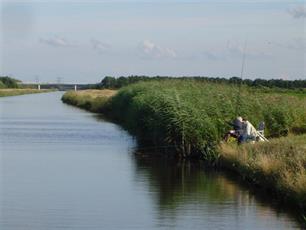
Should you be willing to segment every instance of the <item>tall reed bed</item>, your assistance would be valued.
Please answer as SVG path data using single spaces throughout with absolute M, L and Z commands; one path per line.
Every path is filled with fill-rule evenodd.
M 214 161 L 218 156 L 216 151 L 216 147 L 225 132 L 230 128 L 228 124 L 235 116 L 240 115 L 247 118 L 255 125 L 264 120 L 267 126 L 266 133 L 269 136 L 282 136 L 294 131 L 302 132 L 306 130 L 306 98 L 274 93 L 270 90 L 261 90 L 247 87 L 212 83 L 208 82 L 200 82 L 193 80 L 179 80 L 172 80 L 143 82 L 128 86 L 120 90 L 106 105 L 101 111 L 106 112 L 119 121 L 129 130 L 138 136 L 140 140 L 151 143 L 154 146 L 171 146 L 184 157 L 200 156 L 207 160 Z

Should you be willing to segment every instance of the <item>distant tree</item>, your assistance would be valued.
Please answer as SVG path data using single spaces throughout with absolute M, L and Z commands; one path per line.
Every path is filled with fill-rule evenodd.
M 120 77 L 115 81 L 117 81 L 116 84 L 116 88 L 120 88 L 129 84 L 129 78 L 127 78 L 122 76 Z
M 116 84 L 116 80 L 115 78 L 110 76 L 106 76 L 101 82 L 101 86 L 104 88 L 115 88 Z
M 9 77 L 7 76 L 2 76 L 4 77 L 0 77 L 0 81 L 1 81 L 3 85 L 4 83 L 5 88 L 18 88 L 18 82 L 21 82 L 17 80 Z
M 231 77 L 229 80 L 229 83 L 240 84 L 242 83 L 242 79 L 238 77 L 234 76 L 235 77 Z
M 249 79 L 245 79 L 244 81 L 243 79 L 243 83 L 246 85 L 251 86 L 253 82 L 253 81 Z
M 6 88 L 6 86 L 0 79 L 0 90 L 2 88 Z
M 275 88 L 294 89 L 306 89 L 306 80 L 297 80 L 291 81 L 279 79 L 273 79 L 269 80 L 263 79 L 258 78 L 254 80 L 246 79 L 242 79 L 238 77 L 234 76 L 229 79 L 217 77 L 213 78 L 214 77 L 208 77 L 192 76 L 194 77 L 186 76 L 179 77 L 159 76 L 150 77 L 148 76 L 142 76 L 133 75 L 126 77 L 122 76 L 118 78 L 113 77 L 109 76 L 104 77 L 101 83 L 97 84 L 95 88 L 118 88 L 141 81 L 147 81 L 156 80 L 161 81 L 167 79 L 172 79 L 191 80 L 203 82 L 210 82 L 226 84 L 232 84 L 237 85 L 244 84 L 253 87 L 266 87 L 270 88 L 277 87 Z

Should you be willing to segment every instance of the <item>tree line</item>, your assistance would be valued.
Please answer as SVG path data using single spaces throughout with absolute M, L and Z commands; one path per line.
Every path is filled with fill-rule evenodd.
M 18 88 L 19 86 L 18 87 L 18 82 L 20 82 L 19 80 L 11 78 L 12 77 L 4 76 L 0 76 L 0 88 Z
M 96 85 L 96 88 L 116 89 L 141 81 L 161 80 L 177 78 L 175 79 L 188 79 L 188 80 L 192 79 L 197 81 L 212 82 L 216 83 L 233 84 L 239 85 L 240 84 L 247 85 L 253 87 L 265 87 L 271 88 L 294 89 L 306 89 L 306 80 L 294 80 L 272 79 L 267 80 L 265 79 L 257 79 L 253 80 L 249 79 L 242 79 L 238 77 L 225 78 L 215 77 L 217 78 L 211 77 L 202 77 L 198 76 L 190 77 L 180 77 L 158 76 L 151 77 L 147 76 L 141 76 L 133 75 L 128 77 L 123 76 L 116 78 L 117 77 L 108 76 L 104 77 L 101 82 Z

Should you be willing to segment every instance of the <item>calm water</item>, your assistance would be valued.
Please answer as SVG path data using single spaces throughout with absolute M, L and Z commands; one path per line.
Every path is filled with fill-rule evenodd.
M 250 192 L 218 173 L 205 172 L 200 165 L 184 162 L 171 162 L 167 160 L 150 159 L 143 157 L 135 157 L 134 150 L 136 146 L 134 139 L 118 126 L 98 118 L 94 115 L 61 103 L 61 93 L 56 93 L 0 98 L 0 171 L 0 229 L 4 230 L 95 229 L 250 229 L 294 229 L 300 227 L 293 218 L 286 214 L 278 212 L 268 205 L 257 201 Z

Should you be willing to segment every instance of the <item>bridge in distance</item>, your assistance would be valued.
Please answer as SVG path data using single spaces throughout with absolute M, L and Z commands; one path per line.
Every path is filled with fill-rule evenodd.
M 19 86 L 25 87 L 43 89 L 56 89 L 60 91 L 77 90 L 91 89 L 95 87 L 97 85 L 95 84 L 79 84 L 61 83 L 23 83 Z

